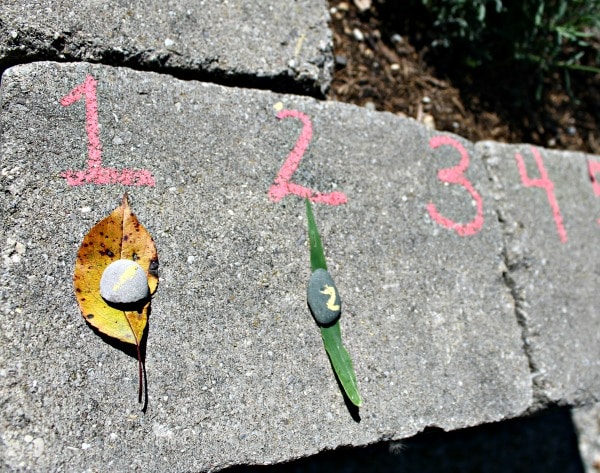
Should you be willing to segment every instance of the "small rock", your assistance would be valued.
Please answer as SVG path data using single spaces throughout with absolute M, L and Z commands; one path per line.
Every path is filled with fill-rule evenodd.
M 370 9 L 371 5 L 371 0 L 354 0 L 354 3 L 357 8 L 361 13 L 366 11 Z
M 390 39 L 392 43 L 396 44 L 400 44 L 404 42 L 404 40 L 402 36 L 396 33 L 397 34 L 393 34 Z
M 433 116 L 429 114 L 424 114 L 422 120 L 423 125 L 427 128 L 431 130 L 435 130 L 436 128 L 435 124 L 435 120 Z
M 100 283 L 100 294 L 106 301 L 117 304 L 129 304 L 138 302 L 149 297 L 149 290 L 147 276 L 143 268 L 137 263 L 131 260 L 121 259 L 110 264 L 104 271 Z
M 364 41 L 364 35 L 360 29 L 356 28 L 355 27 L 352 31 L 352 34 L 354 38 L 358 41 Z
M 45 448 L 45 444 L 43 439 L 41 438 L 35 438 L 33 441 L 33 449 L 32 454 L 35 458 L 40 457 L 43 453 Z
M 336 65 L 338 65 L 344 67 L 347 65 L 347 57 L 343 55 L 335 55 L 335 61 Z
M 329 273 L 323 269 L 318 269 L 313 272 L 309 281 L 307 292 L 307 300 L 311 311 L 316 321 L 321 325 L 329 325 L 336 321 L 340 316 L 341 312 L 341 301 L 337 289 L 333 280 Z
M 365 102 L 363 106 L 367 109 L 373 111 L 377 110 L 376 109 L 376 105 L 374 102 L 370 101 L 366 102 Z

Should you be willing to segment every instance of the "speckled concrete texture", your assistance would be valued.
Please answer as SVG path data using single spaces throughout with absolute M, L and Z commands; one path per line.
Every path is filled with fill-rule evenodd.
M 328 24 L 327 1 L 309 0 L 199 1 L 194 0 L 127 2 L 117 0 L 97 1 L 3 0 L 0 4 L 0 66 L 45 59 L 96 62 L 148 70 L 163 71 L 191 78 L 235 82 L 245 86 L 266 86 L 324 95 L 329 86 L 333 66 L 332 39 Z
M 595 195 L 589 163 L 599 161 L 598 157 L 579 153 L 544 150 L 525 145 L 504 145 L 496 143 L 480 143 L 478 147 L 490 172 L 498 211 L 498 218 L 502 221 L 506 244 L 507 280 L 516 301 L 518 317 L 523 328 L 525 347 L 530 359 L 536 397 L 542 405 L 550 403 L 585 404 L 597 401 L 600 391 L 600 314 L 597 308 L 597 293 L 600 282 L 600 256 L 597 242 L 600 232 L 600 199 Z
M 288 460 L 344 445 L 359 445 L 411 436 L 431 425 L 450 430 L 518 416 L 533 405 L 532 382 L 511 293 L 504 279 L 503 238 L 484 167 L 472 144 L 449 134 L 442 146 L 432 147 L 431 137 L 438 135 L 410 120 L 342 104 L 268 92 L 181 81 L 164 75 L 86 64 L 37 63 L 11 68 L 2 77 L 1 139 L 2 171 L 0 176 L 3 256 L 1 282 L 0 394 L 3 467 L 10 469 L 98 471 L 208 471 L 236 464 L 264 464 Z M 76 251 L 89 228 L 119 205 L 124 190 L 129 191 L 131 207 L 156 241 L 160 263 L 160 284 L 153 300 L 147 342 L 148 409 L 144 414 L 137 402 L 137 365 L 135 359 L 105 342 L 86 325 L 76 305 L 71 282 Z M 293 194 L 274 204 L 267 192 L 306 125 L 296 118 L 276 119 L 281 108 L 302 112 L 312 125 L 312 135 L 292 182 L 323 192 L 344 192 L 349 202 L 336 206 L 314 204 L 328 263 L 343 301 L 342 335 L 354 362 L 364 406 L 357 412 L 346 408 L 305 300 L 310 270 L 304 204 Z M 93 185 L 69 186 L 61 173 L 86 167 L 87 151 L 85 98 L 65 107 L 58 101 L 90 75 L 96 79 L 103 167 L 149 170 L 156 186 Z M 467 175 L 473 194 L 462 185 L 443 185 L 437 170 L 455 167 L 464 153 L 470 158 Z M 465 236 L 431 218 L 431 203 L 447 222 L 478 222 L 477 230 Z

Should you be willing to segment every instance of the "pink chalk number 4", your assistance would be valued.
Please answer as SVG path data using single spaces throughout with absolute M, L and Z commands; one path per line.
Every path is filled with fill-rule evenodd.
M 538 179 L 533 179 L 528 176 L 526 167 L 523 156 L 516 152 L 515 157 L 522 184 L 526 187 L 535 187 L 543 189 L 546 193 L 549 204 L 552 212 L 559 237 L 562 243 L 567 243 L 567 235 L 560 210 L 559 205 L 554 192 L 554 183 L 550 180 L 541 155 L 538 149 L 531 147 L 531 153 L 533 154 L 540 176 Z
M 600 182 L 598 181 L 597 174 L 600 173 L 600 162 L 589 159 L 588 162 L 588 170 L 590 178 L 592 183 L 594 194 L 595 196 L 600 197 Z M 600 226 L 600 219 L 598 219 L 597 222 Z
M 118 184 L 138 186 L 155 186 L 155 181 L 149 170 L 122 169 L 102 167 L 102 147 L 100 139 L 99 129 L 97 93 L 97 81 L 89 74 L 83 83 L 76 87 L 60 100 L 61 105 L 67 107 L 84 98 L 85 102 L 85 127 L 88 143 L 88 154 L 87 169 L 81 170 L 67 170 L 61 174 L 71 186 L 90 184 L 104 185 L 109 184 Z
M 307 198 L 313 202 L 326 204 L 334 206 L 346 203 L 347 199 L 346 195 L 340 192 L 322 193 L 317 192 L 303 186 L 291 182 L 292 176 L 297 169 L 303 156 L 307 149 L 313 134 L 312 124 L 310 118 L 304 113 L 294 110 L 282 110 L 277 115 L 278 119 L 293 118 L 298 119 L 302 123 L 303 127 L 299 137 L 284 163 L 270 188 L 268 195 L 270 200 L 274 202 L 278 202 L 289 194 L 293 194 L 303 198 Z

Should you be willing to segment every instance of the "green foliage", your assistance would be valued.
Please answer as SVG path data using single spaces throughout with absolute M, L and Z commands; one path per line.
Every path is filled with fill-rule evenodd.
M 479 67 L 492 63 L 500 67 L 510 68 L 511 73 L 522 72 L 536 77 L 539 87 L 544 78 L 548 78 L 551 71 L 562 70 L 564 79 L 568 86 L 569 71 L 578 70 L 600 73 L 598 65 L 600 58 L 600 0 L 411 0 L 412 5 L 424 8 L 431 21 L 431 30 L 427 32 L 430 49 L 447 55 L 464 66 Z

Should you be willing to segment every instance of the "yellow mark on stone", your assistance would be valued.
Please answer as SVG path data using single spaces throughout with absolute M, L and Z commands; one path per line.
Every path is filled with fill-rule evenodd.
M 123 284 L 132 279 L 135 275 L 137 270 L 138 270 L 138 266 L 136 265 L 131 265 L 131 266 L 127 268 L 119 278 L 118 280 L 114 285 L 112 290 L 115 292 L 119 290 Z
M 277 103 L 273 105 L 274 110 L 277 112 L 281 111 L 284 107 L 284 104 L 281 102 L 277 102 Z
M 324 289 L 320 291 L 321 293 L 329 296 L 329 298 L 326 304 L 327 308 L 331 311 L 336 311 L 340 309 L 340 308 L 339 304 L 335 304 L 336 298 L 336 291 L 334 287 L 325 284 Z
M 295 47 L 294 54 L 294 58 L 297 58 L 299 54 L 302 47 L 304 41 L 306 37 L 306 35 L 304 32 L 298 39 Z

